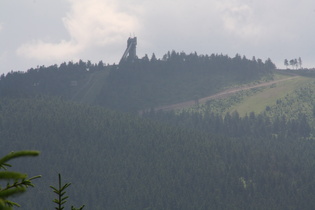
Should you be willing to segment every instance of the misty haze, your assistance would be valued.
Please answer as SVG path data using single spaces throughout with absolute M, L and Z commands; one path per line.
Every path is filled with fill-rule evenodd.
M 302 2 L 237 0 L 210 1 L 200 0 L 167 1 L 77 0 L 28 0 L 17 2 L 4 0 L 0 7 L 0 34 L 2 38 L 0 54 L 0 132 L 1 145 L 0 164 L 0 209 L 42 209 L 100 210 L 107 209 L 163 209 L 167 210 L 216 209 L 315 209 L 315 93 L 315 64 L 313 59 L 315 3 L 307 0 Z

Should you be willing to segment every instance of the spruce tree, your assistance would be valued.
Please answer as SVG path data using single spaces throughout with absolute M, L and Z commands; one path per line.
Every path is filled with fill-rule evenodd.
M 17 203 L 10 200 L 8 199 L 11 197 L 25 192 L 28 187 L 34 187 L 32 180 L 42 177 L 40 175 L 29 178 L 28 178 L 27 174 L 25 174 L 17 172 L 8 171 L 7 168 L 12 166 L 6 162 L 10 160 L 21 157 L 34 156 L 38 156 L 40 152 L 36 151 L 20 151 L 18 152 L 12 152 L 0 159 L 0 170 L 4 170 L 0 172 L 0 181 L 3 180 L 7 182 L 8 183 L 4 186 L 0 186 L 0 210 L 12 210 L 14 206 L 20 207 L 21 206 Z
M 53 200 L 53 202 L 57 204 L 57 207 L 54 208 L 57 210 L 62 210 L 64 209 L 64 205 L 69 197 L 70 196 L 65 196 L 66 192 L 65 190 L 71 185 L 71 183 L 67 183 L 63 185 L 62 186 L 61 176 L 62 175 L 58 174 L 59 181 L 58 188 L 51 186 L 50 186 L 53 190 L 54 193 L 57 194 L 58 198 Z M 71 206 L 71 210 L 81 210 L 83 209 L 85 205 L 83 205 L 79 208 L 75 208 L 74 206 Z

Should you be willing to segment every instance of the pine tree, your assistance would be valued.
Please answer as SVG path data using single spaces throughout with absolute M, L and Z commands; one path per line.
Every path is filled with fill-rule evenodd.
M 67 183 L 63 185 L 62 186 L 61 176 L 62 175 L 58 174 L 59 182 L 58 189 L 52 186 L 50 186 L 53 190 L 54 193 L 57 194 L 58 198 L 53 200 L 53 202 L 57 204 L 57 207 L 54 208 L 57 210 L 62 210 L 64 209 L 64 205 L 69 197 L 70 196 L 65 196 L 66 192 L 65 190 L 71 185 L 71 183 Z M 81 210 L 83 209 L 85 205 L 83 205 L 79 208 L 78 209 L 72 206 L 71 205 L 71 210 Z
M 32 180 L 42 177 L 40 175 L 29 178 L 28 178 L 27 174 L 23 174 L 18 172 L 7 171 L 7 167 L 11 167 L 11 165 L 7 163 L 10 160 L 21 157 L 36 156 L 40 155 L 38 151 L 20 151 L 18 152 L 12 152 L 0 159 L 0 169 L 5 170 L 0 172 L 0 180 L 4 180 L 8 182 L 7 183 L 6 186 L 0 186 L 0 210 L 12 210 L 14 206 L 20 207 L 20 205 L 10 200 L 8 200 L 8 198 L 25 192 L 28 187 L 34 187 Z

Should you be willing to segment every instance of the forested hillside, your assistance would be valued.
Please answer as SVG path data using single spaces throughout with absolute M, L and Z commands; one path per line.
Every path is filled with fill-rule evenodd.
M 25 171 L 32 175 L 43 174 L 41 180 L 36 180 L 37 186 L 21 197 L 23 209 L 48 209 L 52 204 L 52 195 L 48 186 L 55 183 L 59 172 L 73 184 L 68 192 L 74 205 L 85 204 L 87 209 L 287 209 L 314 209 L 315 184 L 314 180 L 315 146 L 314 141 L 308 138 L 308 133 L 292 130 L 288 121 L 283 122 L 281 129 L 270 132 L 268 129 L 275 129 L 277 125 L 260 116 L 250 116 L 246 119 L 240 119 L 235 114 L 221 118 L 217 116 L 201 119 L 196 115 L 177 118 L 178 123 L 173 123 L 146 119 L 110 111 L 100 107 L 86 106 L 68 102 L 58 99 L 43 98 L 31 99 L 1 99 L 0 108 L 2 149 L 1 154 L 22 149 L 36 149 L 42 151 L 40 158 L 33 159 L 28 163 L 16 161 L 13 165 L 20 171 Z M 197 123 L 211 118 L 217 119 L 220 123 Z M 216 126 L 220 128 L 220 132 L 216 132 Z M 190 119 L 192 123 L 184 125 Z M 234 129 L 237 125 L 241 130 Z M 295 122 L 301 124 L 303 120 Z
M 53 65 L 48 67 L 40 66 L 36 68 L 32 68 L 24 72 L 16 72 L 12 71 L 5 75 L 1 75 L 0 82 L 0 97 L 15 97 L 36 96 L 40 95 L 59 96 L 68 99 L 72 99 L 85 84 L 89 83 L 89 79 L 93 73 L 100 71 L 106 71 L 107 69 L 101 61 L 97 64 L 91 64 L 91 62 L 84 62 L 81 60 L 77 63 L 70 62 L 66 63 L 62 63 L 61 65 Z
M 154 107 L 190 100 L 195 100 L 199 98 L 213 94 L 225 88 L 238 84 L 248 83 L 263 78 L 271 79 L 275 66 L 269 59 L 264 62 L 260 59 L 242 57 L 238 54 L 233 58 L 220 54 L 204 55 L 179 53 L 172 51 L 164 55 L 162 59 L 157 59 L 153 53 L 151 60 L 146 56 L 133 62 L 124 62 L 119 65 L 104 65 L 102 61 L 96 64 L 80 61 L 77 63 L 70 62 L 61 64 L 60 66 L 55 65 L 47 67 L 42 66 L 23 72 L 11 72 L 6 75 L 2 75 L 0 79 L 0 97 L 8 96 L 14 97 L 44 95 L 59 96 L 65 99 L 92 104 L 101 105 L 113 109 L 123 111 L 137 111 Z
M 315 209 L 315 143 L 314 139 L 315 129 L 315 99 L 313 95 L 315 84 L 312 78 L 259 113 L 252 112 L 242 115 L 237 112 L 228 112 L 231 105 L 239 103 L 245 98 L 260 93 L 261 89 L 249 90 L 223 99 L 213 100 L 194 109 L 166 112 L 154 111 L 154 107 L 189 100 L 197 100 L 202 97 L 210 95 L 228 87 L 257 81 L 273 79 L 275 67 L 271 60 L 249 59 L 237 55 L 233 58 L 222 55 L 203 55 L 179 53 L 173 51 L 168 53 L 161 59 L 146 56 L 141 59 L 116 65 L 93 64 L 81 61 L 77 63 L 70 62 L 48 67 L 43 66 L 23 72 L 11 72 L 0 77 L 0 136 L 2 156 L 11 151 L 26 150 L 41 150 L 40 156 L 28 162 L 16 160 L 12 162 L 14 170 L 26 172 L 31 176 L 42 174 L 42 178 L 34 181 L 36 187 L 17 199 L 24 209 L 51 209 L 53 205 L 52 200 L 54 196 L 49 187 L 57 182 L 58 173 L 62 174 L 64 181 L 73 183 L 67 192 L 70 197 L 71 205 L 77 206 L 85 204 L 85 209 L 173 209 L 183 210 L 198 209 Z M 315 72 L 305 70 L 287 73 L 313 77 Z M 137 114 L 139 110 L 143 110 L 141 117 Z
M 131 111 L 148 108 L 190 100 L 195 100 L 199 98 L 213 94 L 227 87 L 261 79 L 263 77 L 271 79 L 275 66 L 270 59 L 264 62 L 260 59 L 254 58 L 250 60 L 237 54 L 233 59 L 225 55 L 212 54 L 211 56 L 205 55 L 199 55 L 196 53 L 188 54 L 172 51 L 163 56 L 162 60 L 157 60 L 154 53 L 150 60 L 147 56 L 133 63 L 123 63 L 116 71 L 112 71 L 102 93 L 100 104 L 120 110 L 129 110 Z

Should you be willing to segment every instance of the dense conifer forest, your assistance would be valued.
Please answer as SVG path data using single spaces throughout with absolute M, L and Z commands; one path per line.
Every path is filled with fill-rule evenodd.
M 161 59 L 146 56 L 132 63 L 125 63 L 118 65 L 91 64 L 91 62 L 65 63 L 59 66 L 41 67 L 23 72 L 11 72 L 0 77 L 0 121 L 1 157 L 11 151 L 26 150 L 41 150 L 40 156 L 26 162 L 18 160 L 12 162 L 14 169 L 25 172 L 31 176 L 41 174 L 42 178 L 34 181 L 36 187 L 16 199 L 21 204 L 23 209 L 51 209 L 53 205 L 53 195 L 49 186 L 54 184 L 59 173 L 64 177 L 65 182 L 72 182 L 71 188 L 67 192 L 74 206 L 85 204 L 85 209 L 252 209 L 315 209 L 315 171 L 314 110 L 315 99 L 312 95 L 313 84 L 305 88 L 301 88 L 259 114 L 252 112 L 242 117 L 236 112 L 217 112 L 210 108 L 205 111 L 185 110 L 166 112 L 150 110 L 138 115 L 136 111 L 146 108 L 193 99 L 213 94 L 227 87 L 262 80 L 272 80 L 275 68 L 270 59 L 264 62 L 259 59 L 247 59 L 238 55 L 233 58 L 222 55 L 201 55 L 170 52 Z M 313 75 L 312 71 L 301 72 L 305 76 Z M 290 112 L 290 108 L 294 107 L 294 111 Z
M 275 130 L 276 124 L 257 116 L 251 115 L 246 119 L 238 119 L 235 113 L 229 120 L 227 116 L 223 119 L 217 116 L 218 123 L 203 124 L 193 115 L 191 119 L 194 124 L 198 123 L 202 127 L 181 125 L 189 120 L 182 116 L 178 118 L 178 125 L 159 122 L 107 110 L 100 107 L 91 107 L 75 104 L 57 99 L 38 98 L 34 99 L 9 99 L 1 102 L 1 139 L 5 139 L 2 145 L 8 152 L 23 149 L 39 149 L 42 157 L 32 161 L 32 166 L 15 163 L 16 167 L 33 175 L 40 174 L 44 177 L 37 182 L 37 187 L 29 192 L 20 203 L 27 208 L 43 209 L 50 204 L 48 185 L 54 182 L 57 173 L 61 173 L 74 184 L 69 194 L 76 204 L 84 202 L 89 209 L 244 209 L 265 209 L 267 204 L 268 209 L 288 209 L 303 206 L 303 209 L 312 209 L 314 192 L 313 170 L 314 160 L 314 141 L 308 138 L 308 132 L 300 135 L 299 131 L 290 131 L 287 122 L 283 123 L 282 130 Z M 237 124 L 240 130 L 233 130 Z M 268 129 L 274 129 L 268 134 Z M 211 118 L 204 118 L 205 122 Z

